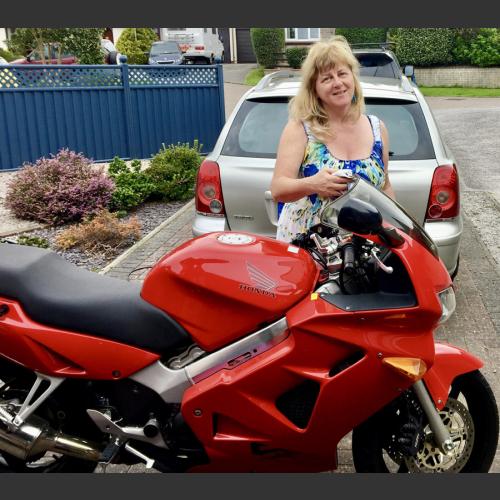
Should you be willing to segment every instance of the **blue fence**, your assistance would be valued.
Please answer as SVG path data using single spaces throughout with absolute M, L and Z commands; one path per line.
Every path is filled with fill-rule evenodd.
M 205 153 L 212 149 L 225 121 L 222 66 L 131 66 L 125 64 L 118 66 L 46 65 L 16 65 L 0 66 L 0 170 L 18 169 L 24 162 L 32 162 L 41 157 L 56 153 L 60 148 L 69 148 L 97 161 L 107 161 L 116 156 L 124 158 L 147 158 L 156 153 L 163 145 L 199 140 Z

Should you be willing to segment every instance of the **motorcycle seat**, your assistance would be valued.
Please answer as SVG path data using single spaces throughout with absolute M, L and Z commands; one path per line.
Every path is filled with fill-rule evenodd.
M 0 296 L 19 302 L 30 319 L 45 325 L 80 333 L 87 334 L 131 345 L 164 355 L 179 347 L 187 346 L 192 342 L 189 335 L 182 326 L 164 312 L 142 299 L 140 285 L 123 280 L 100 275 L 72 264 L 50 250 L 12 244 L 0 243 Z

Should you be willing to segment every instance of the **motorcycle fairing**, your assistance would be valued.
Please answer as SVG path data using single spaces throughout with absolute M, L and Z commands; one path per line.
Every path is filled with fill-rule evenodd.
M 158 360 L 160 355 L 136 347 L 97 337 L 46 326 L 31 320 L 18 302 L 0 297 L 0 303 L 8 307 L 8 311 L 0 317 L 0 354 L 30 369 L 55 377 L 69 377 L 91 379 L 116 380 L 125 378 Z
M 448 398 L 448 394 L 453 380 L 460 375 L 479 369 L 483 366 L 483 362 L 478 358 L 474 356 L 462 349 L 451 345 L 440 343 L 435 343 L 435 358 L 433 366 L 427 371 L 423 378 L 426 386 L 437 408 L 441 410 L 445 405 Z
M 411 385 L 411 380 L 386 367 L 378 354 L 382 345 L 384 356 L 419 356 L 430 365 L 434 356 L 432 330 L 426 322 L 417 322 L 418 315 L 410 310 L 386 311 L 352 313 L 340 310 L 325 301 L 307 298 L 291 310 L 287 317 L 291 334 L 277 346 L 232 370 L 223 370 L 187 389 L 182 402 L 182 413 L 187 423 L 202 443 L 211 461 L 209 464 L 197 467 L 192 471 L 292 471 L 299 470 L 309 472 L 336 468 L 335 450 L 339 440 L 354 427 L 365 420 Z M 278 400 L 305 382 L 317 387 L 317 395 L 306 424 L 300 427 L 278 407 Z M 400 328 L 402 319 L 415 325 L 406 331 Z

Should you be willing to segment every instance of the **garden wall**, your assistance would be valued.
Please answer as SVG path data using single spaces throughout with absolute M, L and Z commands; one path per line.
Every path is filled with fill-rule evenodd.
M 450 67 L 415 68 L 415 76 L 418 85 L 434 87 L 449 87 L 453 86 L 466 87 L 493 88 L 500 88 L 500 67 L 485 68 L 464 66 L 452 66 Z

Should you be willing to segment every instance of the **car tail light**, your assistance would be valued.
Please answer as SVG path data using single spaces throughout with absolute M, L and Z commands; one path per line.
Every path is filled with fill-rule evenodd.
M 205 46 L 203 45 L 196 45 L 195 48 L 195 50 L 205 50 Z
M 433 220 L 451 218 L 458 216 L 460 207 L 459 200 L 459 180 L 456 165 L 446 165 L 438 166 L 434 172 L 426 213 L 426 220 Z
M 200 166 L 197 177 L 196 188 L 196 210 L 200 213 L 216 217 L 224 217 L 225 211 L 221 185 L 219 165 L 214 161 L 204 160 Z

